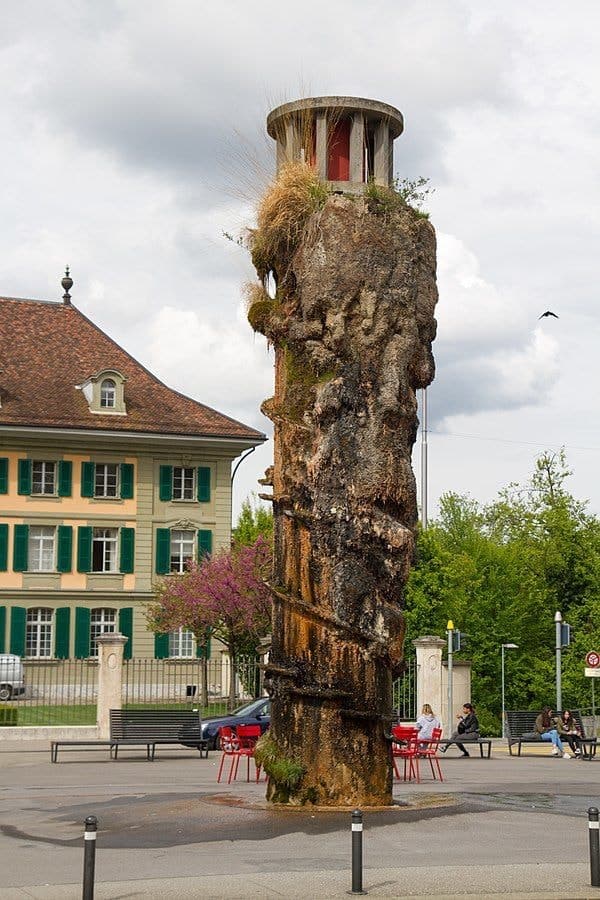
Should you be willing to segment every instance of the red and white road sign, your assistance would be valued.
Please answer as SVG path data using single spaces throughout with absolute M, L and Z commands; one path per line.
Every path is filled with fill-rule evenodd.
M 591 651 L 587 653 L 585 660 L 587 666 L 591 668 L 596 668 L 600 667 L 600 654 L 594 651 Z

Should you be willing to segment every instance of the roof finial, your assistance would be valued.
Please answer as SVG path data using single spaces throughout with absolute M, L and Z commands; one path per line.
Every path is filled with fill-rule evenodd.
M 69 267 L 67 264 L 65 271 L 65 275 L 62 280 L 61 284 L 65 292 L 63 296 L 63 301 L 65 305 L 71 305 L 71 296 L 69 292 L 73 285 L 73 281 L 69 273 Z

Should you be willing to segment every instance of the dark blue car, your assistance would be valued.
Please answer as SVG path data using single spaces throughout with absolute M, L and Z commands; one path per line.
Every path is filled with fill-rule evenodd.
M 270 699 L 264 697 L 246 704 L 228 714 L 208 717 L 202 721 L 202 732 L 203 738 L 208 739 L 208 749 L 218 749 L 218 728 L 229 726 L 234 728 L 238 725 L 253 725 L 260 724 L 262 734 L 267 730 L 270 724 Z

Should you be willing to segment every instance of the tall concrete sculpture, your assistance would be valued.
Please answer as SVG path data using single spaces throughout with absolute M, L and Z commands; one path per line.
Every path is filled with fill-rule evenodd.
M 262 407 L 275 425 L 275 460 L 264 482 L 272 485 L 275 526 L 273 645 L 266 674 L 272 701 L 271 729 L 259 752 L 269 775 L 268 797 L 275 801 L 333 806 L 384 805 L 391 803 L 390 727 L 393 677 L 402 671 L 404 626 L 402 612 L 403 591 L 413 555 L 417 508 L 411 453 L 417 430 L 416 388 L 428 386 L 435 374 L 431 346 L 435 333 L 435 233 L 427 218 L 407 204 L 392 186 L 392 142 L 403 130 L 402 114 L 386 104 L 354 98 L 311 98 L 279 107 L 268 116 L 268 131 L 277 141 L 278 177 L 263 199 L 250 243 L 260 282 L 249 289 L 249 321 L 275 348 L 275 394 Z

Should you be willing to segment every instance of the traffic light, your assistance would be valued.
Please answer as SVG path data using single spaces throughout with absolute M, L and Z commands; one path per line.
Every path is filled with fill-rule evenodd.
M 463 633 L 458 630 L 454 630 L 452 633 L 452 646 L 453 652 L 458 652 L 465 647 L 466 642 L 467 638 L 467 634 Z
M 564 648 L 570 646 L 571 640 L 571 625 L 565 622 L 562 622 L 560 628 L 561 643 L 561 647 Z

